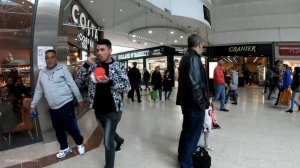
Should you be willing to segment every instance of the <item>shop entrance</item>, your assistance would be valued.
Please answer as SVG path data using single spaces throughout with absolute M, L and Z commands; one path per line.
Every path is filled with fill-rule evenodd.
M 239 78 L 239 82 L 240 86 L 245 85 L 254 85 L 263 86 L 265 85 L 266 77 L 266 72 L 268 64 L 268 57 L 248 57 L 241 56 L 229 57 L 231 56 L 224 57 L 224 56 L 220 58 L 225 62 L 224 68 L 224 72 L 226 75 L 226 82 L 230 84 L 230 73 L 229 75 L 228 70 L 230 67 L 234 67 L 237 72 L 238 72 Z

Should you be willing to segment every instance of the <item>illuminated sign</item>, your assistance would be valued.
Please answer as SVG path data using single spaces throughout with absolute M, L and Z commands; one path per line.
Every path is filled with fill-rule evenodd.
M 229 52 L 235 52 L 233 53 L 244 52 L 256 52 L 256 46 L 239 46 L 235 47 L 229 47 Z
M 279 51 L 280 55 L 287 56 L 300 56 L 300 45 L 290 45 L 288 46 L 279 46 Z
M 87 14 L 84 11 L 80 10 L 79 6 L 76 4 L 74 4 L 71 9 L 72 20 L 76 25 L 80 25 L 80 29 L 82 29 L 85 33 L 86 31 L 86 35 L 82 34 L 84 33 L 80 33 L 76 36 L 79 40 L 81 42 L 86 45 L 90 45 L 92 48 L 94 44 L 93 40 L 97 41 L 98 39 L 98 29 L 93 22 L 89 19 Z

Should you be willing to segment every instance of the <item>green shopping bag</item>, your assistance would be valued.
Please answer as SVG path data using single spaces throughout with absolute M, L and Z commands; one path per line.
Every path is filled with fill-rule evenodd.
M 152 90 L 150 93 L 151 99 L 154 100 L 158 99 L 157 91 Z

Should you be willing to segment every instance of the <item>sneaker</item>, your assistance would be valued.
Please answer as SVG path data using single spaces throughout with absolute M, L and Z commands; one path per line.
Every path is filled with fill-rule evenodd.
M 69 147 L 63 150 L 60 150 L 56 155 L 57 158 L 63 158 L 67 155 L 71 153 L 72 153 L 71 147 L 70 149 Z
M 214 149 L 212 147 L 208 146 L 204 148 L 208 151 L 214 151 Z
M 85 148 L 83 144 L 77 146 L 78 152 L 81 156 L 82 155 L 85 153 Z
M 225 109 L 220 109 L 220 111 L 229 112 L 229 110 L 224 108 Z
M 121 149 L 121 145 L 124 143 L 124 139 L 121 143 L 117 143 L 115 149 L 115 151 L 120 151 Z

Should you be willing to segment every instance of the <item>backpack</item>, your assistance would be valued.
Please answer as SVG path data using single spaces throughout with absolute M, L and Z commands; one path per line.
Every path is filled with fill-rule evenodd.
M 196 168 L 210 168 L 211 166 L 211 158 L 207 151 L 206 152 L 205 148 L 198 146 L 196 151 L 193 155 L 192 158 L 193 156 L 193 167 Z

